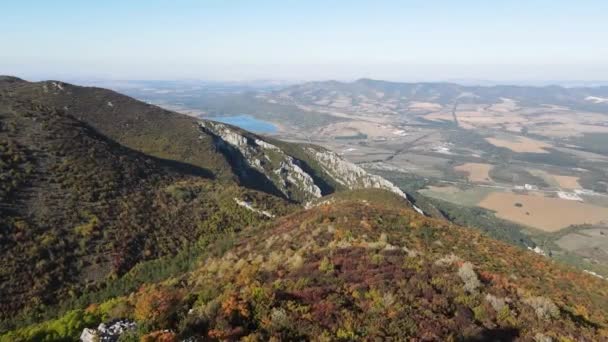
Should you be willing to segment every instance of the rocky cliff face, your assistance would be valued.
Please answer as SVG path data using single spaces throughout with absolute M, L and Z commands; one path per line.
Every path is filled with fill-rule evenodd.
M 300 167 L 300 162 L 289 155 L 276 146 L 251 135 L 221 123 L 209 121 L 202 121 L 198 124 L 204 132 L 211 134 L 215 137 L 215 143 L 217 148 L 225 153 L 229 154 L 228 158 L 239 177 L 247 181 L 261 181 L 265 181 L 283 196 L 289 199 L 297 201 L 305 201 L 322 196 L 321 190 L 315 183 L 314 179 Z
M 283 196 L 291 200 L 302 202 L 306 202 L 322 196 L 321 186 L 315 176 L 306 171 L 312 168 L 304 161 L 296 158 L 277 146 L 266 141 L 262 138 L 221 123 L 210 121 L 199 121 L 202 132 L 215 136 L 215 144 L 218 149 L 228 154 L 236 173 L 246 181 L 257 177 L 259 181 L 264 181 L 273 187 Z M 308 159 L 318 166 L 328 181 L 337 184 L 346 189 L 376 188 L 389 190 L 405 198 L 407 197 L 398 187 L 380 176 L 369 174 L 363 169 L 343 159 L 335 153 L 321 147 L 301 147 Z
M 307 147 L 306 152 L 319 163 L 325 172 L 331 176 L 334 180 L 348 189 L 373 188 L 385 189 L 395 193 L 405 198 L 406 194 L 389 181 L 379 176 L 370 174 L 360 167 L 345 160 L 335 153 L 331 151 L 319 148 Z

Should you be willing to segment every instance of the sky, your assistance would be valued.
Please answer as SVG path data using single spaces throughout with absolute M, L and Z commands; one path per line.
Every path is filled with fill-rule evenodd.
M 28 79 L 65 78 L 135 79 L 275 80 L 317 80 L 330 79 L 349 80 L 364 77 L 402 81 L 490 80 L 507 82 L 549 80 L 571 80 L 608 81 L 608 1 L 604 0 L 422 0 L 418 1 L 260 0 L 110 0 L 98 1 L 38 0 L 7 0 L 0 3 L 0 74 L 10 74 Z

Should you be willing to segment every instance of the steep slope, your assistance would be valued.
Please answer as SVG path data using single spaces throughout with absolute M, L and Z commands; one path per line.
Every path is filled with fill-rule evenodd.
M 34 310 L 77 295 L 84 289 L 93 289 L 128 270 L 139 261 L 177 253 L 203 237 L 221 232 L 238 230 L 267 219 L 250 208 L 267 211 L 277 215 L 288 212 L 292 206 L 282 199 L 228 184 L 221 184 L 208 179 L 208 172 L 195 166 L 155 158 L 127 148 L 100 134 L 93 128 L 61 110 L 30 101 L 9 99 L 0 91 L 0 256 L 2 263 L 0 270 L 0 319 L 10 318 L 23 309 Z
M 289 200 L 303 203 L 338 190 L 372 186 L 399 190 L 379 177 L 372 176 L 334 154 L 328 158 L 328 152 L 312 147 L 305 149 L 297 145 L 275 141 L 244 131 L 232 126 L 194 118 L 161 109 L 106 89 L 76 86 L 58 81 L 51 81 L 31 83 L 8 77 L 0 81 L 0 88 L 6 101 L 31 100 L 49 107 L 59 109 L 90 126 L 102 134 L 129 148 L 160 158 L 176 161 L 182 166 L 191 166 L 221 181 L 234 181 L 243 186 L 283 197 Z M 331 173 L 327 164 L 323 169 L 319 166 L 330 160 L 335 170 Z
M 332 201 L 281 218 L 271 224 L 243 231 L 228 249 L 212 249 L 197 261 L 193 270 L 158 283 L 144 285 L 139 290 L 81 310 L 72 311 L 61 318 L 4 335 L 5 340 L 19 340 L 34 336 L 78 336 L 83 327 L 95 327 L 99 322 L 117 319 L 135 320 L 141 328 L 130 337 L 140 335 L 188 338 L 192 340 L 233 340 L 241 338 L 251 341 L 276 339 L 289 340 L 387 340 L 444 341 L 448 340 L 597 341 L 608 338 L 608 287 L 604 281 L 552 262 L 538 255 L 488 238 L 475 231 L 421 216 L 409 208 L 402 198 L 382 190 L 361 190 L 334 195 Z M 68 321 L 71 329 L 56 330 Z

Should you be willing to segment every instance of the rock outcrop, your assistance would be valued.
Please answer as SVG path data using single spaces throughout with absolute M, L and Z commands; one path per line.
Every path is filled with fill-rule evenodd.
M 275 215 L 268 211 L 255 208 L 252 204 L 246 201 L 238 199 L 239 198 L 234 198 L 234 201 L 240 206 L 244 207 L 253 212 L 260 214 L 269 218 L 273 218 L 276 216 Z
M 370 174 L 362 168 L 352 163 L 345 160 L 335 153 L 326 149 L 307 147 L 306 152 L 310 154 L 321 166 L 325 172 L 331 176 L 334 180 L 348 189 L 369 188 L 376 188 L 388 190 L 406 198 L 406 194 L 391 182 L 377 175 Z
M 82 332 L 80 338 L 80 342 L 111 342 L 118 341 L 121 335 L 127 332 L 135 330 L 137 328 L 137 324 L 134 322 L 126 320 L 118 320 L 107 324 L 102 322 L 96 329 L 89 328 L 85 328 Z
M 243 178 L 253 177 L 253 173 L 261 175 L 277 189 L 288 199 L 304 203 L 322 196 L 321 186 L 312 174 L 306 171 L 305 162 L 296 158 L 277 146 L 268 142 L 257 136 L 250 134 L 228 125 L 218 122 L 202 120 L 199 124 L 201 129 L 206 133 L 211 134 L 216 138 L 216 147 L 228 154 L 238 174 Z M 322 173 L 334 183 L 346 189 L 373 188 L 386 189 L 406 198 L 406 194 L 393 184 L 380 176 L 370 174 L 360 167 L 345 160 L 335 153 L 319 147 L 302 147 L 304 153 L 311 160 L 320 167 Z
M 299 166 L 300 162 L 284 152 L 281 148 L 255 137 L 241 132 L 236 129 L 221 123 L 210 121 L 200 121 L 200 127 L 206 132 L 212 134 L 216 137 L 216 145 L 219 149 L 231 154 L 230 159 L 237 168 L 241 176 L 246 178 L 251 176 L 251 170 L 255 170 L 269 181 L 287 198 L 298 201 L 304 201 L 322 196 L 321 190 L 315 183 L 314 179 Z

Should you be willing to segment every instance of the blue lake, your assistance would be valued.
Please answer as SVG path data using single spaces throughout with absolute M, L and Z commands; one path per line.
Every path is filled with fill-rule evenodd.
M 263 121 L 255 118 L 249 115 L 242 114 L 242 115 L 231 116 L 221 117 L 213 117 L 208 119 L 233 125 L 241 128 L 246 130 L 258 133 L 273 133 L 277 132 L 277 127 L 273 124 L 269 122 Z

